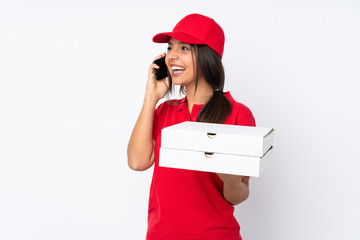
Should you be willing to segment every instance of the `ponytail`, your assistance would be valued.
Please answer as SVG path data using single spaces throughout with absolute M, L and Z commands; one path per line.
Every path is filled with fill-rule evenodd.
M 223 66 L 221 61 L 221 57 L 214 51 L 209 47 L 205 45 L 194 45 L 193 47 L 196 53 L 196 67 L 197 65 L 196 74 L 196 79 L 199 79 L 201 73 L 209 85 L 213 87 L 214 91 L 213 95 L 205 104 L 201 110 L 197 118 L 197 122 L 219 123 L 223 123 L 226 119 L 231 113 L 232 109 L 232 105 L 226 97 L 223 92 L 225 77 Z M 196 82 L 196 88 L 197 86 L 197 80 Z
M 214 91 L 213 95 L 203 107 L 197 118 L 197 122 L 219 123 L 223 123 L 230 114 L 232 110 L 232 106 L 228 99 L 227 99 L 222 91 Z

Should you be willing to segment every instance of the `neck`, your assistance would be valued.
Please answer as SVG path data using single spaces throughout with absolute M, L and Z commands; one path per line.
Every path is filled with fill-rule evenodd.
M 213 95 L 213 88 L 209 85 L 206 82 L 204 78 L 200 78 L 202 79 L 199 79 L 198 84 L 196 91 L 195 90 L 195 83 L 185 86 L 187 99 L 187 103 L 190 114 L 194 104 L 201 105 L 201 104 L 205 104 L 208 99 Z

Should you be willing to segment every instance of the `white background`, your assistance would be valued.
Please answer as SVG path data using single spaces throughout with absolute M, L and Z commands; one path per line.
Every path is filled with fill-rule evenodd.
M 360 166 L 359 159 L 360 129 L 359 125 L 360 37 L 360 3 L 354 0 L 322 1 L 318 0 L 292 1 L 136 1 L 91 0 L 21 1 L 0 0 L 0 240 L 95 239 L 145 239 L 148 197 L 152 168 L 144 172 L 134 172 L 127 167 L 126 147 L 142 104 L 149 65 L 157 54 L 166 51 L 166 45 L 153 43 L 151 39 L 155 33 L 171 30 L 182 17 L 194 11 L 213 17 L 223 28 L 227 37 L 223 60 L 226 72 L 226 90 L 230 90 L 234 98 L 248 106 L 253 112 L 258 126 L 276 128 L 275 150 L 271 164 L 262 176 L 251 180 L 251 194 L 247 201 L 236 207 L 235 214 L 241 226 L 241 232 L 245 240 L 267 240 L 338 239 L 351 240 L 360 239 Z

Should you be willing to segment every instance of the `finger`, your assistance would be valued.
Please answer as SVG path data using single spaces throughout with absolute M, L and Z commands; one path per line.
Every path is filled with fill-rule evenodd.
M 154 60 L 156 60 L 166 56 L 166 53 L 161 53 L 163 54 L 159 54 Z
M 149 67 L 149 72 L 154 72 L 154 69 L 159 69 L 159 66 L 155 64 L 151 64 Z

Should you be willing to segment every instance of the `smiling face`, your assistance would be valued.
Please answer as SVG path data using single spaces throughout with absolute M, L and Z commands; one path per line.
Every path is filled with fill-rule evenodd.
M 165 61 L 171 75 L 173 84 L 186 86 L 188 85 L 195 84 L 195 57 L 191 49 L 190 44 L 184 43 L 173 38 L 171 38 L 168 44 L 168 49 Z

